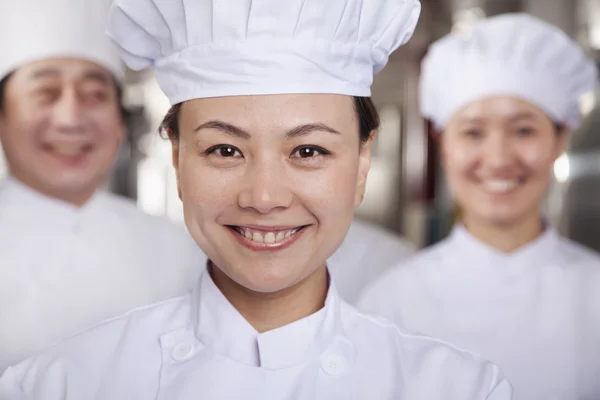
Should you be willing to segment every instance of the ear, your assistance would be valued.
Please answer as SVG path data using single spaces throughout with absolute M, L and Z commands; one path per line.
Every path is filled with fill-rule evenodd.
M 355 201 L 355 207 L 362 203 L 366 190 L 366 183 L 371 164 L 371 153 L 372 143 L 375 137 L 376 131 L 372 131 L 367 141 L 361 143 L 360 146 L 359 158 L 358 175 L 356 192 Z
M 177 136 L 168 130 L 167 129 L 167 134 L 171 143 L 172 151 L 172 164 L 175 170 L 178 194 L 181 201 L 182 199 L 182 195 L 180 183 L 179 172 L 179 164 L 180 146 L 180 142 Z

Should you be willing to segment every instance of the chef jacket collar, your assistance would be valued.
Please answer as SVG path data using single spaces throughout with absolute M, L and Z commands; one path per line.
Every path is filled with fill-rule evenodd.
M 505 273 L 509 270 L 513 269 L 515 274 L 527 273 L 527 271 L 531 269 L 522 267 L 530 266 L 534 268 L 539 265 L 557 263 L 557 254 L 556 250 L 559 246 L 559 235 L 553 228 L 546 224 L 543 232 L 538 238 L 513 252 L 509 253 L 502 252 L 488 245 L 476 238 L 468 231 L 464 225 L 458 224 L 453 230 L 449 238 L 448 245 L 452 248 L 452 253 L 460 257 L 461 264 L 470 265 L 480 265 L 484 268 L 501 268 L 501 272 Z
M 317 358 L 328 346 L 341 328 L 340 315 L 341 301 L 334 287 L 330 284 L 324 307 L 312 315 L 277 329 L 262 333 L 257 332 L 231 304 L 213 282 L 207 268 L 200 277 L 200 282 L 192 293 L 192 321 L 198 340 L 217 353 L 244 364 L 269 369 L 278 369 L 294 366 Z
M 8 177 L 0 186 L 0 202 L 4 208 L 12 206 L 16 206 L 24 212 L 20 215 L 13 215 L 13 217 L 17 217 L 25 221 L 34 219 L 39 226 L 49 225 L 55 228 L 64 227 L 70 227 L 74 224 L 81 222 L 84 216 L 96 210 L 101 201 L 102 195 L 97 192 L 85 205 L 79 207 L 55 198 L 40 193 L 29 187 L 13 177 Z M 15 207 L 11 207 L 12 213 Z

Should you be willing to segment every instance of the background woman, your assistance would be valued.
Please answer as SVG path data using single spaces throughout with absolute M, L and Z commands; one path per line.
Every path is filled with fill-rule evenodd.
M 515 397 L 522 400 L 561 399 L 568 400 L 600 398 L 600 257 L 562 237 L 543 220 L 540 208 L 548 188 L 554 162 L 563 151 L 568 132 L 578 127 L 580 120 L 578 101 L 581 95 L 594 89 L 596 78 L 595 66 L 572 40 L 559 30 L 525 14 L 510 14 L 484 20 L 477 25 L 468 38 L 451 35 L 434 44 L 423 64 L 421 108 L 426 117 L 431 118 L 442 132 L 440 138 L 444 168 L 451 191 L 461 211 L 461 222 L 447 239 L 386 273 L 366 291 L 361 307 L 387 316 L 410 329 L 441 338 L 490 359 L 501 367 L 515 387 Z

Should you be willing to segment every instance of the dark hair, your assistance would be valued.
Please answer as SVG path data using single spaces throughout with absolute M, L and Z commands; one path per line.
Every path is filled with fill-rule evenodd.
M 123 102 L 123 89 L 119 83 L 118 83 L 115 78 L 114 83 L 116 89 L 117 97 L 119 103 L 120 113 L 121 117 L 124 122 L 128 120 L 129 116 L 129 111 L 124 107 Z M 14 72 L 13 71 L 0 80 L 0 115 L 4 109 L 5 96 L 6 92 L 6 87 L 8 83 Z
M 5 94 L 7 84 L 9 80 L 12 75 L 12 73 L 10 73 L 0 80 L 0 111 L 1 113 L 4 108 Z
M 370 97 L 359 97 L 353 96 L 353 103 L 359 124 L 359 131 L 360 141 L 363 143 L 369 139 L 371 133 L 379 128 L 380 124 L 380 118 L 374 103 Z M 168 137 L 172 139 L 178 139 L 180 134 L 179 129 L 179 121 L 178 121 L 182 103 L 179 103 L 172 106 L 167 113 L 162 122 L 159 128 L 159 133 L 164 137 Z

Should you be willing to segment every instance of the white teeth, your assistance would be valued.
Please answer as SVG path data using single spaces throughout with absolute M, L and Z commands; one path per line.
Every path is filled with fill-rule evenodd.
M 262 232 L 253 231 L 250 229 L 239 227 L 238 232 L 248 239 L 258 243 L 274 244 L 275 243 L 281 241 L 290 237 L 294 234 L 300 229 L 296 228 L 288 231 L 266 232 Z
M 502 193 L 507 192 L 513 189 L 517 186 L 517 180 L 487 180 L 483 182 L 485 187 L 488 191 L 495 193 Z
M 252 237 L 252 241 L 260 243 L 262 243 L 264 242 L 262 234 L 258 232 L 254 232 Z
M 269 232 L 265 234 L 264 238 L 264 242 L 268 244 L 270 244 L 275 243 L 275 239 L 276 239 L 275 235 L 273 232 Z
M 52 147 L 52 151 L 57 154 L 62 155 L 70 156 L 77 155 L 82 153 L 84 149 L 81 145 L 75 145 L 64 144 L 60 145 L 53 145 Z

